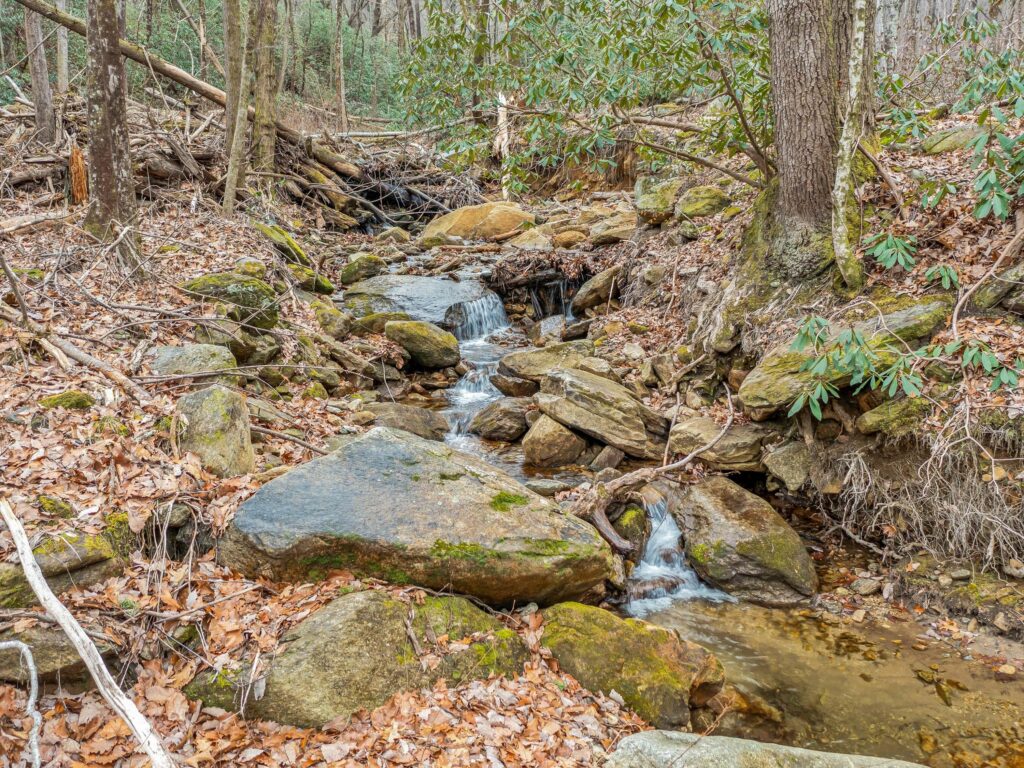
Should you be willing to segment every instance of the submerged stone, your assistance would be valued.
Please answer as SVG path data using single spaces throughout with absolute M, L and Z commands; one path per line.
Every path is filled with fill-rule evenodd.
M 493 294 L 483 284 L 474 280 L 454 280 L 437 277 L 387 274 L 378 276 L 353 284 L 345 291 L 343 306 L 359 318 L 376 313 L 404 313 L 414 320 L 429 322 L 449 330 L 455 330 L 466 321 L 465 305 Z

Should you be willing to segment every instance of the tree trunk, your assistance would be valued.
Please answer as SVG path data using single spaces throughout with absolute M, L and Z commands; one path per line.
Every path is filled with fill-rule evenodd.
M 382 6 L 383 0 L 373 0 L 371 28 L 371 35 L 375 37 L 379 35 L 382 30 L 383 22 Z
M 239 0 L 224 0 L 224 40 L 226 67 L 225 87 L 226 95 L 225 118 L 225 153 L 230 154 L 232 147 L 242 83 L 242 64 L 244 56 L 242 37 L 241 4 Z
M 252 5 L 250 48 L 252 52 L 255 99 L 255 112 L 253 150 L 253 168 L 260 171 L 272 171 L 274 166 L 276 131 L 276 82 L 274 60 L 277 15 L 275 0 L 259 0 Z
M 334 58 L 335 104 L 338 117 L 339 130 L 344 133 L 349 130 L 344 64 L 345 51 L 344 44 L 344 10 L 339 0 L 331 0 L 334 8 L 336 26 L 335 33 Z
M 247 124 L 246 116 L 249 92 L 246 68 L 245 46 L 243 39 L 240 46 L 242 52 L 239 64 L 241 82 L 247 86 L 242 88 L 236 98 L 235 113 L 231 118 L 235 128 L 232 138 L 232 143 L 227 147 L 229 160 L 225 183 L 225 190 L 222 203 L 224 215 L 232 216 L 238 188 L 244 183 L 245 165 L 245 136 Z
M 57 79 L 57 92 L 63 94 L 68 91 L 69 85 L 68 44 L 68 30 L 62 26 L 57 26 L 57 52 L 56 57 Z M 62 11 L 66 10 L 67 0 L 57 0 L 57 8 Z
M 121 237 L 121 230 L 134 224 L 137 210 L 131 164 L 126 116 L 127 88 L 123 61 L 120 50 L 118 9 L 115 0 L 88 0 L 87 52 L 88 60 L 87 116 L 90 128 L 89 159 L 88 165 L 91 199 L 85 226 L 95 235 L 105 240 L 120 238 L 118 252 L 122 268 L 134 276 L 140 276 L 139 237 Z
M 35 112 L 35 119 L 38 139 L 45 144 L 53 144 L 55 139 L 55 118 L 42 31 L 42 19 L 38 14 L 25 9 L 24 20 L 26 45 L 32 88 L 32 95 Z

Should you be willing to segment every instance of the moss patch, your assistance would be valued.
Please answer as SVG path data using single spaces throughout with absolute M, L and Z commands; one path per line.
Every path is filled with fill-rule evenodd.
M 62 408 L 72 410 L 85 410 L 95 405 L 95 399 L 87 393 L 80 390 L 69 390 L 64 392 L 42 398 L 39 402 L 42 407 L 46 409 Z
M 522 495 L 502 491 L 497 494 L 491 499 L 490 504 L 491 508 L 497 511 L 504 512 L 509 512 L 514 506 L 524 506 L 529 503 L 529 499 Z

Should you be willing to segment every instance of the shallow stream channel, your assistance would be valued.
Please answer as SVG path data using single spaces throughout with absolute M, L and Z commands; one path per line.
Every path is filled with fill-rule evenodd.
M 995 681 L 992 670 L 972 655 L 980 651 L 939 637 L 908 613 L 894 609 L 887 620 L 850 621 L 813 604 L 802 610 L 765 608 L 737 600 L 702 583 L 683 555 L 680 529 L 663 501 L 652 499 L 645 505 L 652 530 L 640 563 L 633 569 L 628 599 L 618 607 L 620 612 L 670 628 L 713 651 L 724 665 L 736 704 L 713 724 L 716 733 L 829 751 L 877 756 L 918 762 L 936 768 L 1024 768 L 1024 683 Z M 459 450 L 479 456 L 524 482 L 542 477 L 564 480 L 573 486 L 591 479 L 582 468 L 553 471 L 525 467 L 520 445 L 484 441 L 466 429 L 476 412 L 503 395 L 489 382 L 502 355 L 530 345 L 521 331 L 510 326 L 501 298 L 491 293 L 464 306 L 465 320 L 455 329 L 464 359 L 475 366 L 445 393 L 444 413 L 451 426 L 446 442 Z

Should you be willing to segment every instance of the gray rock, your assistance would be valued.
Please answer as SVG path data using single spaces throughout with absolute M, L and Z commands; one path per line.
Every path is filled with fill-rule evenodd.
M 287 647 L 271 661 L 262 697 L 250 697 L 245 711 L 248 716 L 301 727 L 319 727 L 332 720 L 379 707 L 400 691 L 418 691 L 444 679 L 453 684 L 497 676 L 518 677 L 530 653 L 516 634 L 464 598 L 427 596 L 422 604 L 400 601 L 381 591 L 369 590 L 342 595 L 301 622 L 282 638 Z M 203 673 L 185 688 L 190 697 L 227 710 L 237 709 L 240 690 L 247 681 L 248 668 L 229 673 Z M 417 652 L 434 655 L 437 664 L 422 664 Z M 453 645 L 442 648 L 437 638 L 448 637 Z M 409 635 L 417 637 L 415 647 Z
M 226 347 L 213 344 L 188 344 L 181 346 L 162 346 L 154 349 L 153 357 L 149 365 L 152 372 L 159 376 L 171 376 L 193 374 L 201 374 L 236 369 L 237 365 L 236 359 Z M 197 379 L 198 386 L 206 386 L 218 380 L 223 380 L 227 383 L 237 383 L 238 376 L 233 374 L 225 374 L 221 376 L 204 376 Z
M 435 277 L 406 275 L 381 275 L 351 285 L 345 292 L 343 305 L 357 317 L 384 312 L 404 312 L 412 319 L 433 323 L 449 330 L 453 330 L 464 323 L 466 318 L 465 305 L 488 296 L 492 292 L 475 280 L 453 280 Z
M 453 334 L 431 323 L 423 321 L 388 321 L 385 326 L 386 337 L 407 351 L 415 363 L 424 368 L 444 368 L 457 365 L 461 357 L 458 340 Z
M 858 578 L 850 584 L 850 590 L 861 596 L 868 596 L 876 593 L 881 590 L 881 583 L 875 579 L 865 578 Z
M 278 580 L 305 580 L 324 577 L 332 568 L 345 568 L 359 574 L 470 594 L 495 604 L 536 601 L 541 604 L 585 594 L 611 575 L 612 554 L 595 529 L 579 519 L 564 515 L 556 504 L 535 494 L 504 473 L 480 459 L 399 430 L 375 428 L 344 443 L 333 453 L 313 460 L 268 483 L 241 505 L 220 543 L 220 561 L 247 574 L 268 576 Z
M 562 315 L 554 315 L 543 319 L 535 323 L 529 330 L 527 335 L 530 341 L 536 346 L 541 347 L 560 342 L 565 326 L 565 317 Z
M 617 278 L 621 267 L 614 266 L 599 273 L 588 280 L 578 289 L 571 303 L 571 309 L 574 314 L 581 314 L 587 309 L 601 305 L 606 304 L 617 284 Z
M 504 398 L 487 405 L 476 414 L 469 425 L 469 431 L 486 439 L 508 442 L 514 442 L 524 435 L 528 428 L 526 420 L 526 411 L 533 405 L 532 398 Z
M 510 397 L 530 397 L 538 391 L 539 387 L 538 382 L 499 373 L 496 373 L 490 377 L 490 383 L 503 394 Z
M 558 467 L 573 464 L 587 446 L 587 441 L 558 422 L 546 416 L 541 416 L 530 427 L 523 440 L 524 458 L 527 464 L 540 467 Z
M 0 633 L 0 641 L 19 641 L 29 645 L 40 681 L 60 680 L 64 684 L 89 677 L 80 655 L 66 635 L 58 626 L 46 624 L 38 624 L 20 631 L 8 630 Z M 23 663 L 19 651 L 15 649 L 0 650 L 0 680 L 23 684 L 29 681 L 28 669 Z M 101 641 L 96 645 L 102 656 L 112 651 L 110 645 Z
M 730 426 L 728 430 L 711 448 L 700 454 L 699 460 L 714 469 L 721 471 L 748 471 L 763 472 L 765 468 L 762 462 L 762 448 L 765 442 L 778 435 L 775 431 L 761 425 L 750 423 Z M 715 440 L 722 430 L 722 425 L 707 417 L 695 417 L 678 422 L 672 428 L 669 439 L 669 449 L 671 454 L 686 455 Z
M 790 492 L 798 492 L 806 482 L 810 474 L 811 464 L 811 456 L 806 444 L 801 441 L 792 441 L 776 448 L 765 452 L 762 459 L 766 469 L 783 483 Z
M 552 497 L 561 492 L 569 490 L 573 487 L 567 483 L 557 480 L 542 478 L 527 480 L 525 486 L 539 495 L 546 497 Z
M 620 450 L 612 446 L 605 446 L 594 460 L 589 464 L 589 469 L 595 472 L 599 472 L 605 469 L 616 469 L 626 455 Z
M 546 377 L 536 398 L 541 411 L 562 424 L 614 447 L 633 457 L 657 459 L 662 457 L 669 424 L 668 420 L 642 404 L 624 387 L 600 376 L 577 370 L 555 370 Z
M 720 736 L 712 736 L 674 731 L 649 731 L 628 736 L 620 742 L 605 764 L 605 768 L 767 768 L 882 768 L 924 768 L 921 765 L 892 759 L 820 752 L 768 743 Z
M 687 556 L 694 568 L 706 581 L 742 599 L 768 606 L 796 605 L 814 594 L 817 588 L 817 578 L 812 561 L 797 534 L 767 502 L 722 476 L 714 476 L 683 490 L 670 498 L 670 510 L 676 517 L 684 534 Z
M 443 441 L 450 427 L 443 414 L 424 408 L 391 402 L 367 403 L 363 408 L 376 416 L 375 425 L 403 430 L 427 439 L 437 441 Z
M 240 394 L 218 384 L 180 398 L 176 406 L 176 420 L 179 432 L 178 444 L 181 451 L 196 453 L 205 469 L 221 477 L 231 477 L 250 473 L 254 467 L 254 457 L 250 436 L 249 414 L 244 397 Z
M 499 363 L 498 372 L 506 376 L 529 380 L 539 383 L 547 374 L 556 369 L 576 368 L 582 361 L 593 356 L 594 346 L 591 340 L 578 340 L 550 345 L 537 349 L 514 352 L 504 356 Z

